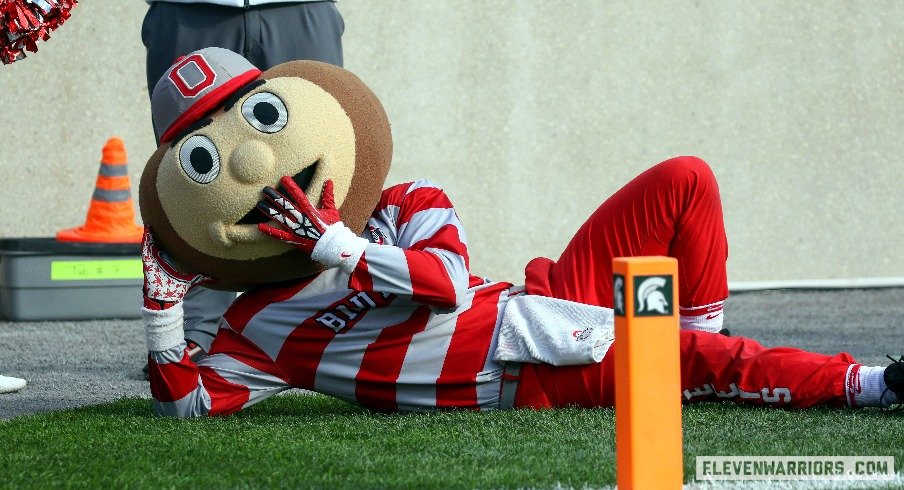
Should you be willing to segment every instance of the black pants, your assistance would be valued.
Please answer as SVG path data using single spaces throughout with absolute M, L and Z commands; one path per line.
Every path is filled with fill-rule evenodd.
M 151 4 L 142 24 L 142 40 L 147 50 L 146 70 L 149 96 L 158 80 L 177 58 L 199 49 L 214 46 L 229 49 L 242 55 L 261 70 L 289 61 L 303 59 L 322 61 L 342 66 L 343 58 L 341 39 L 344 29 L 344 22 L 334 2 L 328 1 L 266 4 L 252 7 L 241 8 L 202 3 L 173 3 L 158 1 Z
M 305 59 L 321 61 L 343 66 L 341 37 L 344 30 L 344 22 L 335 4 L 329 1 L 268 4 L 244 8 L 230 7 L 201 3 L 174 3 L 159 1 L 151 4 L 142 24 L 142 40 L 147 50 L 146 68 L 149 97 L 160 78 L 177 58 L 199 49 L 214 46 L 229 49 L 242 55 L 262 71 L 286 61 Z M 216 291 L 199 287 L 189 292 L 184 303 L 184 320 L 185 338 L 194 342 L 207 352 L 217 331 L 219 319 L 236 296 L 233 292 Z

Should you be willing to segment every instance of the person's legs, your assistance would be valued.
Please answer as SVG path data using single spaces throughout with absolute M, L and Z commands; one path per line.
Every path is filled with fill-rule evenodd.
M 728 337 L 704 332 L 682 331 L 680 339 L 681 347 L 681 382 L 684 402 L 728 400 L 759 405 L 789 406 L 793 408 L 805 408 L 821 405 L 840 407 L 847 405 L 847 375 L 856 362 L 850 354 L 842 353 L 832 356 L 786 347 L 766 348 L 754 340 L 741 337 Z
M 580 228 L 556 262 L 541 258 L 532 260 L 526 268 L 526 290 L 530 293 L 612 308 L 612 258 L 664 254 L 676 257 L 679 263 L 679 295 L 681 306 L 690 307 L 722 302 L 728 294 L 726 269 L 727 247 L 717 182 L 708 165 L 697 157 L 678 157 L 661 163 L 643 172 L 605 201 Z M 556 406 L 560 403 L 572 403 L 584 406 L 610 406 L 614 403 L 612 385 L 614 348 L 610 348 L 609 355 L 598 365 L 558 367 L 526 364 L 522 370 L 518 402 L 533 406 Z
M 147 53 L 146 62 L 147 89 L 150 97 L 157 82 L 177 58 L 206 47 L 220 47 L 242 54 L 245 43 L 245 22 L 242 9 L 202 3 L 190 3 L 152 2 L 143 21 L 141 36 Z
M 611 308 L 613 304 L 612 289 L 612 258 L 617 257 L 663 255 L 677 258 L 679 269 L 679 299 L 681 308 L 688 309 L 722 302 L 728 295 L 726 265 L 728 250 L 723 221 L 720 195 L 714 175 L 706 163 L 696 157 L 678 157 L 658 164 L 639 175 L 603 203 L 581 227 L 555 263 L 546 259 L 534 259 L 526 268 L 526 285 L 528 292 Z
M 213 46 L 228 49 L 242 55 L 261 70 L 266 70 L 278 64 L 293 60 L 315 60 L 343 66 L 343 55 L 341 37 L 344 31 L 344 22 L 334 2 L 317 2 L 267 4 L 246 9 L 201 3 L 187 3 L 153 2 L 146 14 L 142 27 L 142 40 L 147 50 L 146 71 L 149 96 L 159 79 L 178 57 L 199 49 Z
M 286 62 L 296 60 L 314 60 L 343 66 L 343 54 L 341 38 L 344 31 L 344 22 L 334 2 L 327 1 L 294 4 L 266 4 L 247 12 L 247 35 L 244 56 L 261 69 L 265 69 Z
M 765 348 L 754 340 L 696 331 L 681 331 L 680 336 L 682 402 L 727 400 L 751 404 L 803 408 L 820 405 L 842 407 L 849 403 L 847 396 L 850 370 L 858 366 L 849 354 L 843 353 L 833 356 L 814 353 L 787 347 Z M 593 407 L 614 405 L 614 346 L 601 363 L 582 366 L 523 365 L 515 407 L 543 408 L 571 406 Z M 664 393 L 663 396 L 680 396 L 676 393 Z
M 710 311 L 717 321 L 704 325 L 715 331 L 721 324 L 721 303 L 728 295 L 726 270 L 727 248 L 718 186 L 709 166 L 697 157 L 679 157 L 661 163 L 642 173 L 602 204 L 579 230 L 557 262 L 536 258 L 526 269 L 527 292 L 612 308 L 612 258 L 663 254 L 677 258 L 679 269 L 679 300 L 683 316 L 695 316 L 717 304 L 719 309 Z M 727 337 L 713 333 L 682 330 L 681 335 L 682 390 L 688 394 L 686 401 L 723 398 L 755 403 L 772 403 L 800 407 L 822 404 L 839 405 L 845 403 L 845 374 L 854 361 L 847 353 L 833 357 L 787 348 L 767 349 L 751 339 Z M 556 366 L 527 364 L 522 368 L 516 406 L 547 407 L 574 405 L 583 406 L 612 406 L 614 402 L 614 350 L 613 346 L 601 363 L 583 366 Z

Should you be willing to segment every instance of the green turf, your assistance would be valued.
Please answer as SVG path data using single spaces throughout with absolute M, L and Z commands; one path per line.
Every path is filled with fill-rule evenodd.
M 102 405 L 0 421 L 0 488 L 79 487 L 171 487 L 222 488 L 226 487 L 435 488 L 595 487 L 614 484 L 614 417 L 612 409 L 580 410 L 515 411 L 488 413 L 456 412 L 395 415 L 374 414 L 323 396 L 290 395 L 273 398 L 235 416 L 214 419 L 178 420 L 154 417 L 149 400 L 129 399 Z M 729 404 L 700 404 L 684 408 L 685 479 L 693 482 L 695 455 L 893 455 L 898 466 L 904 464 L 904 416 L 872 410 L 853 411 L 824 409 L 793 411 L 740 407 Z

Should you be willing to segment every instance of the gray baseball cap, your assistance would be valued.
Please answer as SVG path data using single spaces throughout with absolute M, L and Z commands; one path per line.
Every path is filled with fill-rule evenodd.
M 160 143 L 165 143 L 216 108 L 237 90 L 258 77 L 262 72 L 239 54 L 223 48 L 211 47 L 195 51 L 177 59 L 155 85 L 151 98 L 153 123 L 156 137 Z

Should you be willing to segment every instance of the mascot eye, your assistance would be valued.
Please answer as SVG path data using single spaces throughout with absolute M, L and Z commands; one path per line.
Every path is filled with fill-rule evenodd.
M 282 101 L 274 94 L 267 92 L 259 92 L 246 99 L 242 106 L 242 114 L 251 126 L 260 131 L 266 133 L 276 133 L 285 127 L 287 123 L 288 115 L 286 107 Z
M 200 184 L 207 184 L 214 180 L 218 175 L 220 168 L 220 158 L 218 150 L 214 144 L 208 137 L 201 135 L 194 135 L 186 140 L 181 146 L 179 155 L 182 168 L 191 179 Z

